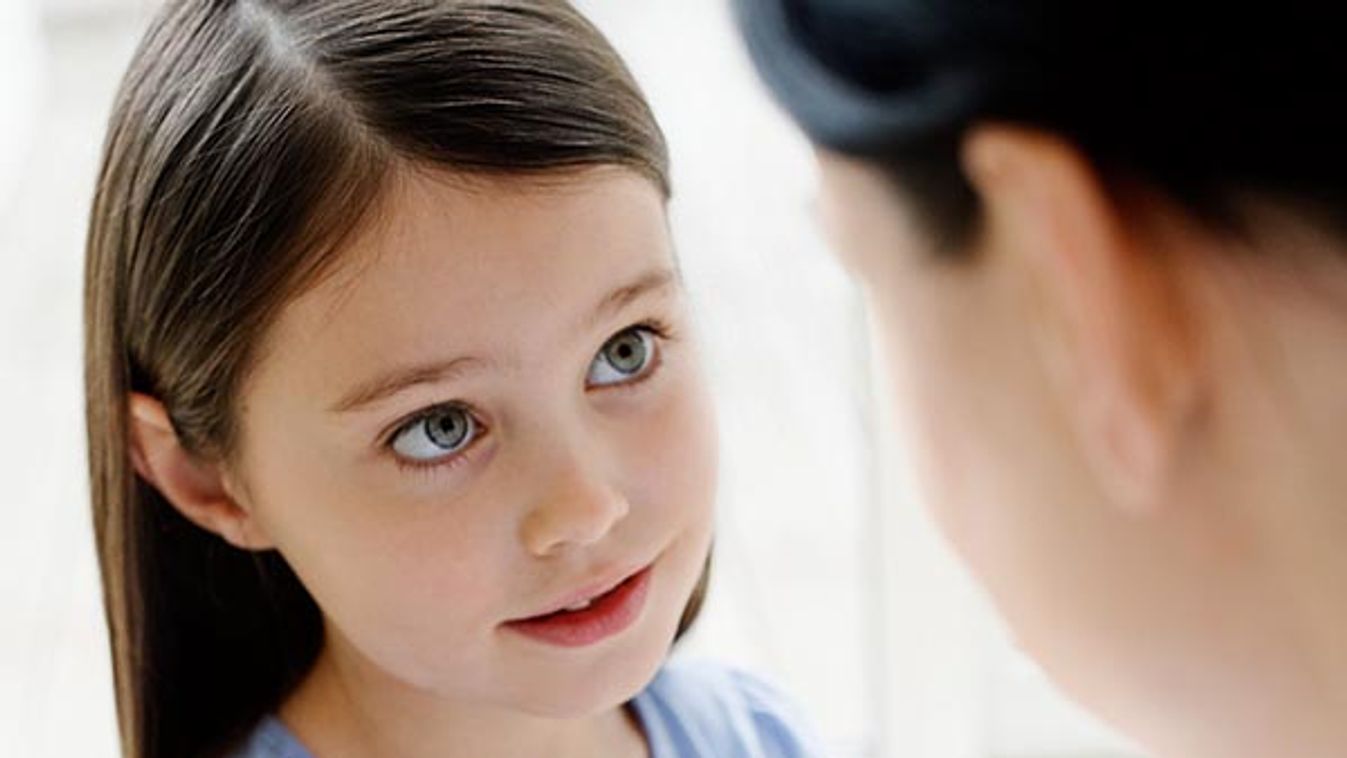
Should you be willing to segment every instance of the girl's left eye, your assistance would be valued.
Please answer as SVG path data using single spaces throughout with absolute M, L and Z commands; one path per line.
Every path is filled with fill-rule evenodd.
M 630 382 L 642 377 L 652 369 L 657 355 L 657 342 L 654 330 L 646 326 L 635 326 L 627 329 L 612 337 L 599 351 L 590 366 L 587 377 L 587 385 L 593 387 L 611 386 Z

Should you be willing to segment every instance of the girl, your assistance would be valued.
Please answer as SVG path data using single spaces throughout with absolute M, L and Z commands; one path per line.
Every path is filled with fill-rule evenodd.
M 178 0 L 163 7 L 136 56 L 118 98 L 95 202 L 87 265 L 87 393 L 94 513 L 111 633 L 124 753 L 128 756 L 736 756 L 805 755 L 807 748 L 777 696 L 754 678 L 712 666 L 660 668 L 672 641 L 694 619 L 706 584 L 716 466 L 716 435 L 663 209 L 669 193 L 664 140 L 629 73 L 599 33 L 563 2 L 507 0 Z
M 1277 3 L 817 0 L 737 0 L 746 37 L 765 79 L 820 148 L 824 203 L 841 257 L 862 283 L 894 381 L 888 384 L 923 473 L 924 494 L 942 528 L 989 591 L 1023 646 L 1068 691 L 1156 755 L 1192 758 L 1338 757 L 1347 751 L 1347 393 L 1347 119 L 1340 104 L 1347 75 L 1342 4 L 1286 0 Z

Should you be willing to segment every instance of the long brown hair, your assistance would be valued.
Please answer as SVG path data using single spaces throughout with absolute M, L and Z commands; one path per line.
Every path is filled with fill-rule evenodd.
M 328 269 L 342 240 L 368 216 L 390 171 L 399 164 L 430 165 L 462 174 L 528 176 L 593 165 L 620 165 L 647 177 L 669 196 L 665 140 L 629 72 L 600 33 L 561 0 L 172 0 L 160 11 L 129 66 L 111 119 L 88 239 L 85 289 L 87 425 L 94 520 L 111 641 L 123 753 L 134 758 L 218 755 L 283 698 L 310 666 L 322 643 L 321 616 L 314 602 L 278 554 L 239 551 L 184 519 L 130 466 L 127 406 L 130 391 L 152 394 L 164 404 L 185 450 L 207 459 L 226 460 L 235 445 L 236 396 L 260 340 L 279 309 Z

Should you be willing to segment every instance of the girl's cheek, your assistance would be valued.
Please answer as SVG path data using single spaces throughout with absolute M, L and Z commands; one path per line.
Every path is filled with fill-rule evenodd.
M 714 410 L 709 395 L 699 381 L 690 381 L 682 387 L 645 429 L 649 438 L 645 461 L 648 478 L 656 484 L 655 496 L 661 491 L 682 511 L 690 515 L 710 510 L 717 484 L 719 448 Z

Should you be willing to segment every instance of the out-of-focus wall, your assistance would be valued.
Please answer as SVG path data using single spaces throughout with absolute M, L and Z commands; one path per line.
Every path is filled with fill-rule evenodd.
M 0 5 L 0 115 L 0 175 L 0 209 L 6 208 L 17 187 L 22 164 L 30 143 L 32 130 L 37 118 L 39 107 L 38 103 L 42 73 L 41 38 L 37 12 L 30 0 L 12 0 Z

